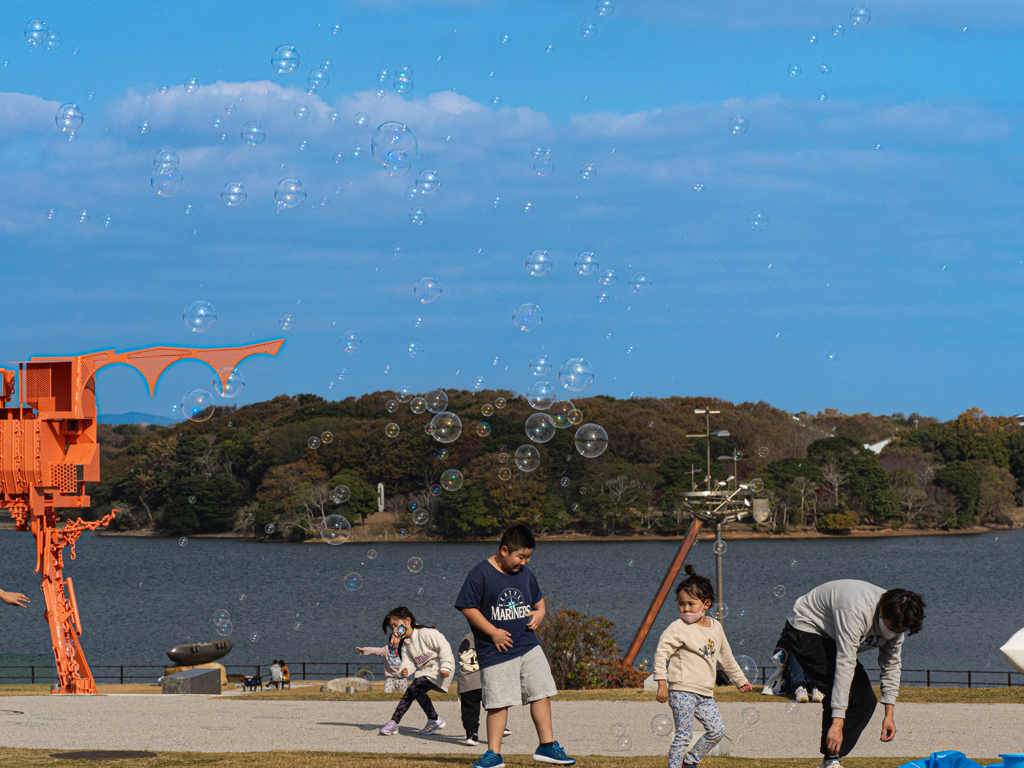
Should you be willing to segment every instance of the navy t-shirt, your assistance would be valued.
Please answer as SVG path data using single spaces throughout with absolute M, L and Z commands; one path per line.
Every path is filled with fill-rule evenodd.
M 489 561 L 485 560 L 473 568 L 467 576 L 455 604 L 456 609 L 477 608 L 495 627 L 508 631 L 511 637 L 512 647 L 500 652 L 489 636 L 472 627 L 476 646 L 477 658 L 481 669 L 522 656 L 535 646 L 541 645 L 533 630 L 527 629 L 531 608 L 544 597 L 533 573 L 526 565 L 516 574 L 507 574 L 494 567 Z

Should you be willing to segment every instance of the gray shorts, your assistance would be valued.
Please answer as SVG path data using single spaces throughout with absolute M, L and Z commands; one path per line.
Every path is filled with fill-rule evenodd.
M 520 704 L 525 705 L 537 700 L 555 696 L 557 691 L 549 666 L 541 646 L 535 646 L 524 655 L 501 663 L 481 669 L 482 705 L 485 710 L 500 709 Z

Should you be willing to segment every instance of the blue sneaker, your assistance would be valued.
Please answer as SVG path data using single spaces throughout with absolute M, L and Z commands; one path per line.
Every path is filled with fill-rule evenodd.
M 556 741 L 550 746 L 539 746 L 533 756 L 533 761 L 562 765 L 574 765 L 576 760 L 567 756 L 564 749 Z
M 504 768 L 505 765 L 501 756 L 488 749 L 485 754 L 478 758 L 478 759 L 472 768 Z

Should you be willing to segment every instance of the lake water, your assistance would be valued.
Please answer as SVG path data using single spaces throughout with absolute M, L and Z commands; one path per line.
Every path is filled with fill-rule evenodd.
M 215 639 L 214 611 L 230 611 L 236 648 L 224 661 L 230 664 L 267 664 L 274 658 L 313 663 L 357 660 L 355 646 L 384 644 L 379 622 L 390 608 L 406 604 L 422 623 L 436 624 L 455 645 L 468 627 L 453 605 L 468 569 L 494 552 L 494 543 L 448 544 L 407 542 L 369 545 L 348 543 L 341 546 L 246 543 L 228 540 L 192 539 L 182 548 L 176 539 L 135 539 L 86 535 L 77 542 L 77 561 L 68 560 L 65 575 L 73 578 L 84 629 L 82 645 L 91 664 L 166 664 L 165 651 L 177 644 Z M 725 601 L 732 611 L 724 623 L 732 648 L 765 666 L 794 599 L 825 580 L 860 578 L 887 588 L 900 587 L 923 593 L 928 605 L 925 629 L 905 643 L 905 669 L 1011 670 L 997 649 L 1024 624 L 1024 590 L 1021 583 L 1024 529 L 983 535 L 839 540 L 746 540 L 729 542 L 724 558 Z M 679 544 L 675 542 L 544 543 L 540 542 L 531 565 L 549 601 L 613 620 L 622 649 L 628 645 Z M 3 529 L 0 533 L 0 587 L 26 593 L 33 602 L 27 610 L 0 605 L 0 653 L 48 651 L 49 631 L 42 618 L 44 604 L 34 566 L 33 536 Z M 651 657 L 659 634 L 676 616 L 675 603 L 668 599 L 642 651 Z M 714 556 L 709 542 L 700 542 L 689 558 L 698 571 L 714 579 Z M 349 592 L 343 585 L 350 571 L 362 575 L 361 589 Z M 406 566 L 412 556 L 424 560 L 423 571 L 413 574 Z M 776 584 L 787 588 L 783 598 L 773 596 Z

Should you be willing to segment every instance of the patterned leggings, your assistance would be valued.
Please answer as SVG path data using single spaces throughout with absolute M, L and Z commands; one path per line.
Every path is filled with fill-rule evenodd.
M 414 699 L 419 703 L 429 720 L 437 720 L 438 716 L 429 696 L 430 690 L 439 690 L 426 678 L 416 678 L 408 687 L 390 719 L 396 723 L 399 723 L 410 707 Z
M 403 693 L 407 690 L 408 684 L 407 680 L 402 678 L 386 677 L 384 685 L 384 693 L 390 693 L 396 690 Z
M 675 735 L 669 751 L 669 768 L 680 768 L 684 765 L 695 765 L 700 763 L 703 758 L 725 735 L 725 726 L 713 697 L 706 697 L 683 691 L 669 691 L 669 703 L 674 715 Z M 704 727 L 706 732 L 691 749 L 684 764 L 684 757 L 692 732 L 692 727 L 694 716 Z

